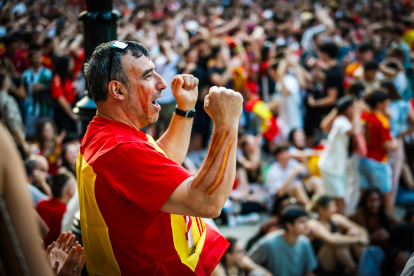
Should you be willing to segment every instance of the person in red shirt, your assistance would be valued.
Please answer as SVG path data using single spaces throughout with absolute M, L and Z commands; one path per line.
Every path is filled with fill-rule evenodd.
M 71 133 L 77 132 L 76 122 L 80 117 L 72 111 L 72 104 L 74 103 L 75 99 L 74 89 L 72 81 L 73 81 L 72 77 L 73 67 L 74 66 L 73 61 L 69 56 L 62 56 L 57 60 L 55 68 L 53 75 L 50 89 L 51 91 L 51 98 L 57 102 L 54 112 L 55 121 L 59 132 L 64 128 L 67 132 Z
M 365 96 L 365 101 L 369 107 L 369 110 L 362 113 L 361 117 L 365 131 L 365 137 L 367 149 L 366 157 L 361 158 L 360 165 L 361 187 L 362 189 L 366 189 L 370 187 L 378 187 L 384 194 L 384 206 L 389 211 L 393 211 L 391 191 L 392 187 L 392 172 L 391 167 L 388 161 L 388 151 L 398 149 L 398 141 L 391 137 L 387 108 L 389 101 L 387 94 L 383 91 L 377 90 Z
M 29 61 L 27 57 L 22 49 L 19 49 L 20 37 L 18 34 L 13 34 L 11 35 L 5 39 L 4 43 L 6 48 L 4 55 L 0 57 L 3 58 L 7 58 L 12 61 L 13 64 L 15 69 L 18 74 L 21 74 L 30 67 Z
M 44 245 L 47 246 L 49 245 L 59 237 L 61 228 L 61 224 L 63 216 L 66 211 L 66 205 L 71 198 L 74 194 L 76 190 L 76 181 L 74 177 L 69 174 L 61 173 L 63 174 L 57 174 L 52 177 L 51 182 L 52 197 L 48 199 L 43 200 L 39 202 L 36 209 L 41 218 L 45 221 L 49 229 L 49 232 L 44 239 Z
M 213 218 L 219 215 L 232 189 L 235 177 L 238 119 L 241 114 L 243 98 L 239 93 L 224 88 L 212 87 L 205 99 L 204 109 L 214 122 L 214 130 L 208 155 L 197 174 L 193 176 L 181 166 L 188 150 L 195 106 L 198 96 L 198 80 L 191 75 L 179 75 L 173 78 L 171 84 L 177 107 L 169 127 L 162 137 L 156 141 L 139 129 L 158 120 L 160 106 L 156 101 L 168 85 L 157 72 L 146 48 L 141 43 L 114 41 L 98 45 L 85 67 L 85 75 L 89 89 L 98 109 L 97 115 L 90 124 L 82 140 L 77 165 L 77 171 L 82 237 L 88 271 L 89 275 L 180 275 L 210 275 L 228 247 L 228 242 L 210 226 L 202 218 Z

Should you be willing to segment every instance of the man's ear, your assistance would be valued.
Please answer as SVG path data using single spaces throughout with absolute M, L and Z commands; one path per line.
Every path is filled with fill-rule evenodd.
M 111 81 L 108 85 L 109 94 L 111 94 L 113 98 L 117 99 L 118 100 L 124 100 L 124 96 L 125 96 L 123 92 L 123 88 L 121 84 L 117 81 Z

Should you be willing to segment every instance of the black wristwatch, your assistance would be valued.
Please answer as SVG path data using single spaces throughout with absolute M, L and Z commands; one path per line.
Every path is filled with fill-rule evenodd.
M 187 118 L 194 118 L 196 114 L 196 110 L 194 109 L 190 111 L 184 111 L 180 109 L 176 106 L 175 113 L 180 116 Z

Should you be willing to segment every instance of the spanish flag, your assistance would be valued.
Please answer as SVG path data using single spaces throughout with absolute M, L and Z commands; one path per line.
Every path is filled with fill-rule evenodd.
M 262 119 L 261 130 L 262 128 L 262 134 L 265 139 L 270 142 L 277 136 L 278 132 L 277 122 L 277 118 L 272 112 L 267 104 L 259 99 L 261 98 L 256 97 L 256 98 L 246 102 L 245 106 L 245 110 L 249 112 L 253 112 Z

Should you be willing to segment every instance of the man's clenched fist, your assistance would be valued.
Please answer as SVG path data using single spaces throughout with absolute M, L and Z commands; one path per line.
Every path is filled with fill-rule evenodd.
M 235 124 L 238 125 L 239 118 L 242 112 L 242 108 L 243 98 L 240 93 L 234 91 L 223 87 L 214 86 L 210 88 L 209 93 L 205 98 L 204 103 L 204 108 L 206 112 L 213 120 L 216 125 L 219 126 L 229 127 Z
M 189 111 L 194 109 L 198 96 L 198 86 L 199 80 L 192 75 L 182 74 L 184 75 L 178 75 L 173 78 L 171 82 L 171 86 L 173 94 L 177 102 L 177 107 L 184 111 Z

